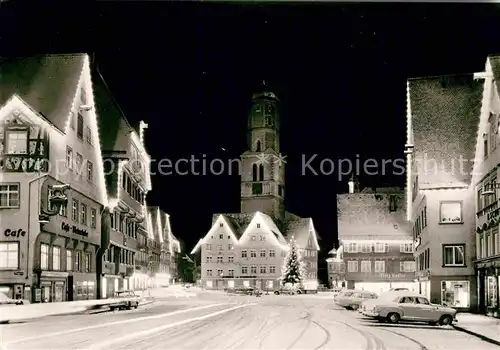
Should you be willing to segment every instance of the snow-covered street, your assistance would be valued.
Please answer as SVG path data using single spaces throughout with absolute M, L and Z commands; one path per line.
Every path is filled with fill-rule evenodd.
M 86 315 L 51 316 L 18 324 L 0 325 L 0 335 L 3 349 L 146 349 L 341 349 L 383 350 L 396 349 L 497 349 L 498 347 L 455 329 L 422 325 L 388 325 L 363 319 L 358 313 L 337 308 L 330 299 L 315 295 L 284 296 L 264 295 L 260 298 L 245 296 L 230 296 L 223 293 L 200 292 L 193 298 L 157 298 L 154 303 L 135 310 Z

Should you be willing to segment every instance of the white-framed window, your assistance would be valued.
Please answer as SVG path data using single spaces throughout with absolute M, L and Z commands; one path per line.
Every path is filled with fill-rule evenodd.
M 266 249 L 261 249 L 260 252 L 260 256 L 261 258 L 265 258 L 266 256 Z
M 348 261 L 348 272 L 358 272 L 358 261 Z
M 462 214 L 462 201 L 441 201 L 440 204 L 440 224 L 458 223 L 463 223 Z
M 78 153 L 76 155 L 76 162 L 75 160 L 76 166 L 76 170 L 75 168 L 76 173 L 80 175 L 82 174 L 83 158 L 82 154 Z
M 378 273 L 384 273 L 385 271 L 385 261 L 375 261 L 375 272 Z
M 80 224 L 85 225 L 87 224 L 87 206 L 85 204 L 81 203 L 80 206 Z
M 228 272 L 228 276 L 233 277 L 234 275 L 234 269 L 229 269 Z
M 78 212 L 79 202 L 77 200 L 73 199 L 72 204 L 72 220 L 76 222 L 78 222 Z
M 96 228 L 97 218 L 97 210 L 95 208 L 91 208 L 91 226 L 92 228 Z
M 388 250 L 388 244 L 380 242 L 377 242 L 375 245 L 375 252 L 378 253 L 386 253 Z
M 19 269 L 19 242 L 0 242 L 0 270 L 15 269 Z
M 275 265 L 271 265 L 270 267 L 269 265 L 269 273 L 271 274 L 275 274 L 276 272 L 276 267 Z
M 443 245 L 443 266 L 465 266 L 465 244 L 458 244 L 456 245 Z
M 0 208 L 19 208 L 20 204 L 20 185 L 17 183 L 0 183 Z
M 28 154 L 28 130 L 6 130 L 6 154 Z
M 223 257 L 221 256 L 217 256 L 217 263 L 223 263 Z
M 371 261 L 369 260 L 365 261 L 361 261 L 361 272 L 371 272 Z
M 411 243 L 404 243 L 400 244 L 400 252 L 403 253 L 413 253 L 413 243 L 409 242 Z
M 69 146 L 67 146 L 66 149 L 66 167 L 71 170 L 73 169 L 73 149 Z
M 260 268 L 260 272 L 261 274 L 265 274 L 267 273 L 267 269 L 265 265 L 261 265 Z
M 228 258 L 228 262 L 230 263 L 234 263 L 234 257 L 233 256 L 229 256 Z
M 52 249 L 52 270 L 60 270 L 61 268 L 61 248 L 57 246 L 53 246 Z
M 248 274 L 248 267 L 244 265 L 242 266 L 241 267 L 241 273 L 244 275 Z
M 276 256 L 276 252 L 275 249 L 270 249 L 269 252 L 269 256 L 270 258 L 274 258 Z
M 87 181 L 93 182 L 93 163 L 89 161 L 87 161 Z
M 362 253 L 370 253 L 371 251 L 372 244 L 366 243 L 362 244 L 360 244 L 361 252 Z
M 252 258 L 256 258 L 257 256 L 257 251 L 255 249 L 251 249 L 250 252 L 250 257 Z
M 207 269 L 206 272 L 206 276 L 211 277 L 212 277 L 212 273 L 213 273 L 211 269 Z
M 253 265 L 250 267 L 250 273 L 253 275 L 257 274 L 257 266 Z
M 247 250 L 241 250 L 241 257 L 243 258 L 247 258 L 248 256 Z
M 73 251 L 71 250 L 66 250 L 66 271 L 72 271 L 73 269 Z
M 356 253 L 358 252 L 357 245 L 355 242 L 351 242 L 346 245 L 346 252 L 351 253 Z
M 415 272 L 415 261 L 401 261 L 400 264 L 400 272 Z
M 212 244 L 208 243 L 207 245 L 206 243 L 206 250 L 210 250 L 208 251 L 212 250 Z
M 90 127 L 88 125 L 86 128 L 86 142 L 90 145 L 92 145 L 92 132 Z
M 49 268 L 49 245 L 47 244 L 42 243 L 40 246 L 40 268 L 43 270 L 48 270 Z

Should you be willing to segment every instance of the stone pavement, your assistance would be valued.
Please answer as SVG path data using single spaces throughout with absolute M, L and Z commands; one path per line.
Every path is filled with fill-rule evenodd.
M 454 323 L 453 326 L 456 329 L 470 334 L 478 337 L 486 341 L 500 346 L 500 319 L 486 316 L 482 315 L 463 313 L 458 313 L 457 318 L 458 322 Z

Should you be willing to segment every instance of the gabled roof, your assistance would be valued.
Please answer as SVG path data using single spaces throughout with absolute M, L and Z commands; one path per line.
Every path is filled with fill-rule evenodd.
M 312 218 L 302 218 L 290 213 L 287 213 L 287 225 L 286 238 L 289 243 L 293 237 L 298 247 L 303 249 L 307 247 L 309 239 L 313 239 L 313 244 L 318 251 L 319 247 L 316 231 L 312 222 Z
M 410 226 L 406 219 L 406 197 L 404 193 L 395 194 L 377 193 L 356 193 L 352 194 L 341 194 L 337 195 L 338 225 L 339 240 L 346 235 L 394 235 L 399 236 L 412 235 L 412 231 Z M 395 211 L 391 212 L 390 207 L 391 196 L 396 204 Z
M 5 104 L 15 93 L 20 97 L 36 111 L 42 115 L 51 123 L 61 131 L 64 132 L 76 93 L 84 65 L 86 54 L 61 54 L 59 55 L 43 55 L 27 57 L 4 59 L 0 61 L 0 106 Z
M 469 185 L 472 177 L 473 161 L 475 153 L 484 81 L 480 80 L 474 80 L 473 74 L 456 75 L 409 79 L 407 88 L 409 93 L 408 122 L 411 126 L 411 133 L 414 146 L 414 157 L 417 168 L 419 188 L 459 185 Z

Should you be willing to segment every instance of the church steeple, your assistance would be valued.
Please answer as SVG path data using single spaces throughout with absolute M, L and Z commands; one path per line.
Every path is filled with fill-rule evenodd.
M 248 118 L 247 141 L 247 151 L 241 156 L 243 172 L 241 178 L 241 213 L 260 211 L 274 216 L 283 220 L 284 210 L 284 165 L 280 157 L 280 144 L 279 139 L 280 133 L 279 100 L 275 94 L 267 90 L 266 82 L 262 81 L 262 91 L 254 94 L 252 98 L 252 106 Z

